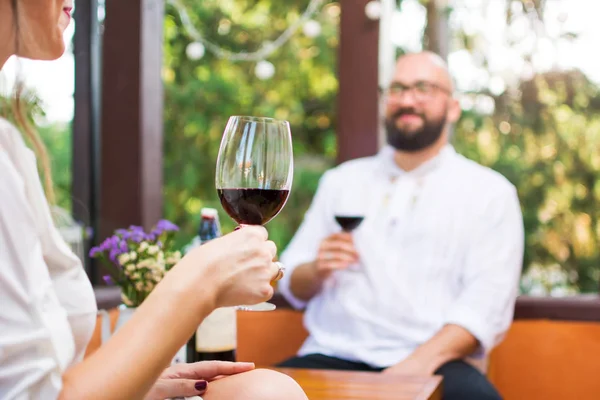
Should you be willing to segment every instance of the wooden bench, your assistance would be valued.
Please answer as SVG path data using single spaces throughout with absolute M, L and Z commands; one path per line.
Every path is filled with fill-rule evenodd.
M 595 322 L 567 321 L 539 319 L 523 319 L 514 321 L 505 339 L 491 354 L 488 375 L 506 400 L 560 400 L 564 399 L 595 400 L 600 396 L 600 321 Z M 281 308 L 272 312 L 238 312 L 238 360 L 243 361 L 252 361 L 258 365 L 271 366 L 295 354 L 307 335 L 302 323 L 302 312 Z M 88 353 L 94 351 L 100 344 L 100 333 L 98 327 L 93 339 L 88 348 Z M 111 318 L 116 321 L 117 310 L 110 310 Z

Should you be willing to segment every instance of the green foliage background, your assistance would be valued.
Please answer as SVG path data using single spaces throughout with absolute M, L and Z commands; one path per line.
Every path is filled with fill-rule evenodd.
M 181 23 L 176 9 L 168 6 L 165 24 L 165 63 L 164 72 L 166 96 L 165 123 L 165 215 L 183 228 L 181 243 L 190 238 L 197 229 L 200 209 L 205 206 L 218 208 L 224 231 L 233 229 L 233 221 L 222 211 L 214 186 L 215 163 L 223 130 L 230 115 L 255 115 L 290 120 L 294 144 L 295 172 L 292 193 L 284 210 L 268 226 L 271 238 L 282 248 L 290 239 L 299 224 L 316 188 L 318 179 L 324 170 L 332 165 L 335 157 L 335 112 L 337 89 L 336 69 L 338 36 L 339 6 L 335 4 L 326 7 L 317 18 L 323 28 L 321 34 L 315 40 L 298 33 L 269 59 L 276 67 L 275 77 L 262 81 L 254 74 L 255 62 L 233 62 L 217 58 L 208 51 L 201 60 L 193 61 L 186 56 L 186 47 L 191 41 Z M 203 36 L 228 50 L 237 51 L 258 49 L 264 41 L 273 40 L 301 15 L 307 5 L 307 1 L 278 2 L 274 1 L 208 1 L 183 1 L 195 26 L 201 28 Z
M 214 186 L 215 162 L 223 129 L 230 115 L 260 115 L 290 120 L 292 128 L 296 166 L 292 195 L 282 213 L 268 225 L 271 236 L 281 249 L 289 242 L 311 200 L 321 174 L 334 164 L 336 152 L 336 120 L 344 117 L 336 115 L 339 2 L 329 2 L 315 18 L 322 26 L 322 33 L 314 39 L 299 33 L 268 59 L 276 66 L 275 77 L 260 81 L 254 73 L 255 63 L 222 61 L 209 52 L 195 62 L 186 56 L 186 47 L 192 40 L 186 33 L 175 9 L 169 4 L 165 21 L 164 65 L 165 99 L 165 215 L 183 228 L 178 242 L 181 246 L 191 239 L 197 229 L 200 209 L 205 206 L 218 208 L 225 232 L 233 229 L 233 223 L 221 209 Z M 494 100 L 493 113 L 467 107 L 455 130 L 453 142 L 459 152 L 502 173 L 517 186 L 523 210 L 526 233 L 525 269 L 535 264 L 546 268 L 556 264 L 567 270 L 581 292 L 597 292 L 600 275 L 600 212 L 597 206 L 600 195 L 600 95 L 598 87 L 578 70 L 537 74 L 498 96 L 484 89 L 469 94 L 476 104 L 483 97 Z M 306 10 L 309 0 L 184 0 L 185 5 L 194 24 L 206 38 L 231 51 L 250 51 L 258 49 L 264 41 L 273 40 Z M 69 136 L 57 134 L 64 127 L 52 127 L 41 130 L 55 157 L 54 168 L 60 203 L 69 208 Z M 473 53 L 478 34 L 466 33 L 460 26 L 453 28 L 453 49 L 462 48 Z M 531 12 L 542 15 L 543 2 L 533 2 L 537 8 Z M 507 7 L 506 20 L 511 22 L 515 8 Z

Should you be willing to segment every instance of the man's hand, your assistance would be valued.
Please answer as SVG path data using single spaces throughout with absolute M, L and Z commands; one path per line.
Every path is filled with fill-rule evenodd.
M 384 370 L 383 373 L 390 373 L 410 375 L 433 375 L 437 369 L 449 361 L 463 359 L 473 353 L 476 349 L 478 345 L 477 339 L 468 331 L 460 326 L 452 324 L 446 325 L 431 338 L 420 346 L 407 358 L 399 363 Z
M 145 398 L 145 400 L 162 400 L 171 398 L 186 397 L 201 395 L 206 391 L 208 382 L 227 376 L 249 371 L 255 368 L 253 363 L 213 361 L 202 362 L 187 364 L 180 364 L 167 368 L 159 378 Z
M 435 371 L 427 360 L 421 359 L 417 356 L 411 355 L 406 359 L 401 362 L 390 367 L 382 371 L 382 373 L 387 374 L 393 374 L 411 376 L 409 375 L 427 376 L 431 376 Z
M 333 272 L 337 270 L 342 270 L 347 268 L 358 260 L 358 254 L 353 243 L 352 234 L 345 232 L 339 232 L 331 235 L 322 241 L 317 254 L 317 258 L 315 264 L 316 272 L 319 277 L 323 279 L 327 277 Z
M 355 249 L 351 234 L 342 232 L 333 234 L 328 237 L 321 242 L 315 261 L 308 262 L 297 267 L 292 271 L 290 286 L 292 293 L 298 298 L 304 301 L 308 301 L 320 291 L 324 282 L 334 271 L 346 269 L 358 260 L 358 254 Z

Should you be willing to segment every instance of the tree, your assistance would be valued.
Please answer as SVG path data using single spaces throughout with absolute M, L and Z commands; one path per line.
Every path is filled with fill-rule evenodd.
M 290 120 L 294 145 L 295 173 L 292 193 L 285 208 L 268 226 L 271 238 L 283 249 L 299 224 L 316 188 L 318 180 L 323 171 L 334 163 L 335 155 L 335 100 L 337 92 L 336 66 L 338 37 L 339 3 L 329 3 L 312 18 L 321 26 L 321 33 L 313 38 L 298 32 L 268 59 L 275 67 L 275 74 L 271 79 L 261 80 L 254 73 L 256 62 L 234 62 L 219 58 L 207 51 L 203 58 L 192 60 L 185 53 L 193 39 L 185 29 L 177 9 L 172 5 L 168 6 L 165 24 L 165 189 L 166 216 L 180 225 L 184 234 L 180 243 L 190 239 L 197 229 L 200 209 L 205 206 L 218 208 L 225 231 L 233 229 L 233 223 L 221 210 L 214 184 L 215 163 L 222 133 L 229 115 L 249 115 L 266 116 Z M 309 0 L 298 0 L 282 2 L 269 0 L 251 1 L 238 1 L 208 0 L 183 2 L 193 24 L 206 39 L 231 52 L 251 51 L 276 38 L 306 9 Z
M 600 253 L 599 248 L 600 228 L 596 204 L 600 196 L 600 156 L 598 148 L 600 138 L 598 134 L 600 103 L 599 87 L 578 70 L 554 67 L 547 69 L 535 65 L 537 48 L 531 37 L 558 45 L 571 43 L 578 36 L 563 29 L 556 30 L 553 37 L 543 25 L 550 22 L 545 15 L 545 2 L 506 1 L 504 5 L 507 37 L 505 54 L 515 56 L 508 70 L 492 70 L 491 63 L 497 55 L 485 48 L 484 31 L 474 31 L 458 24 L 453 51 L 467 50 L 486 79 L 462 98 L 465 110 L 456 130 L 455 144 L 459 152 L 502 173 L 517 187 L 523 210 L 526 235 L 525 269 L 535 266 L 551 271 L 558 264 L 582 292 L 598 292 Z M 472 21 L 480 10 L 468 10 L 457 7 L 452 11 L 462 13 L 464 21 Z M 531 73 L 520 75 L 514 68 L 519 65 L 518 56 Z M 518 23 L 523 34 L 516 36 L 511 34 Z M 493 80 L 506 85 L 494 88 Z

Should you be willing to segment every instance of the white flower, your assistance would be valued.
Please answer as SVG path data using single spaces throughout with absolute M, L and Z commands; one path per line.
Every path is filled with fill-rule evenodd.
M 147 272 L 144 274 L 144 278 L 147 280 L 151 280 L 153 277 L 153 273 L 149 272 Z
M 180 258 L 172 256 L 166 260 L 166 263 L 170 265 L 174 265 L 178 263 L 180 260 Z
M 154 271 L 156 269 L 155 260 L 148 260 L 148 262 L 144 264 L 144 267 L 148 269 L 150 271 Z
M 144 283 L 142 282 L 138 282 L 135 284 L 135 288 L 139 291 L 145 290 L 144 289 Z
M 180 261 L 182 256 L 180 251 L 176 251 L 172 253 L 171 258 L 175 260 L 174 263 L 176 263 Z
M 149 292 L 150 291 L 155 287 L 153 286 L 155 286 L 153 282 L 149 281 L 147 282 L 146 282 L 145 286 L 145 290 Z
M 140 243 L 138 250 L 138 252 L 144 252 L 149 246 L 148 242 L 144 241 Z
M 165 265 L 166 265 L 164 260 L 156 260 L 155 264 L 154 265 L 153 270 L 162 272 L 163 271 L 165 270 Z
M 148 259 L 144 259 L 137 264 L 137 268 L 140 269 L 145 268 L 149 268 L 152 264 L 152 260 Z
M 148 254 L 152 255 L 157 254 L 160 250 L 158 246 L 154 245 L 148 247 Z
M 163 251 L 159 251 L 157 255 L 157 257 L 156 255 L 158 261 L 164 261 L 164 253 Z
M 135 265 L 131 264 L 130 264 L 126 266 L 125 270 L 130 273 L 135 271 L 136 269 Z
M 120 265 L 124 265 L 128 263 L 130 261 L 130 257 L 128 253 L 124 253 L 118 256 L 118 261 Z
M 137 253 L 135 251 L 131 251 L 129 254 L 129 256 L 131 261 L 135 261 L 137 258 Z

